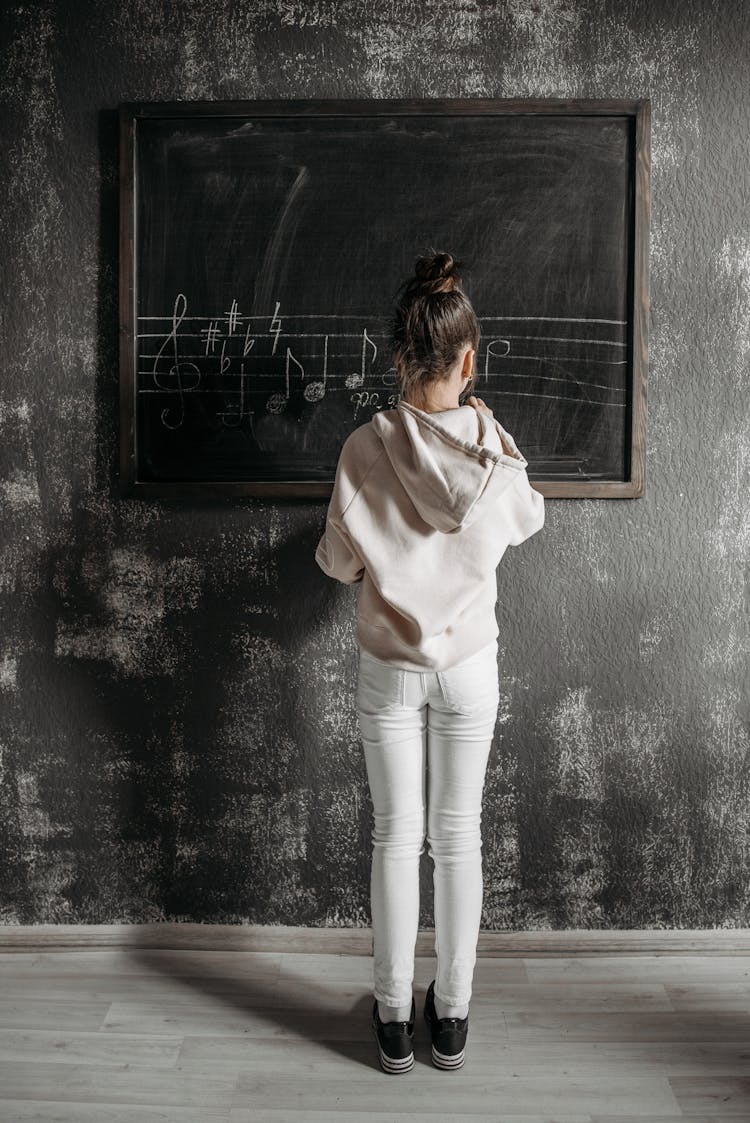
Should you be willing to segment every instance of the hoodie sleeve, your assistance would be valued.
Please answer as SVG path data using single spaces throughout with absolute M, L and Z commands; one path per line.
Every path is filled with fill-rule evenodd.
M 329 576 L 345 584 L 351 584 L 362 580 L 364 572 L 364 564 L 355 549 L 348 534 L 343 528 L 336 525 L 330 515 L 326 516 L 326 528 L 315 551 L 315 560 L 322 570 Z
M 509 545 L 517 546 L 542 528 L 544 524 L 545 514 L 544 497 L 530 485 L 525 468 L 517 476 L 511 487 L 507 489 L 503 495 L 503 507 L 501 516 L 507 528 Z
M 315 552 L 315 560 L 326 575 L 346 584 L 351 584 L 362 580 L 364 573 L 364 562 L 344 524 L 344 513 L 359 490 L 363 477 L 361 457 L 357 450 L 356 430 L 344 443 L 338 460 L 333 488 L 326 516 L 325 528 Z

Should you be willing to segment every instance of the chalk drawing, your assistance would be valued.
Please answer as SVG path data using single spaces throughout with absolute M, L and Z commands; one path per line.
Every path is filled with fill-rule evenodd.
M 389 334 L 366 326 L 351 331 L 350 324 L 365 318 L 352 313 L 280 313 L 281 301 L 275 300 L 272 314 L 243 315 L 236 297 L 221 316 L 188 313 L 186 294 L 178 293 L 171 315 L 139 315 L 137 393 L 177 397 L 178 410 L 166 404 L 159 415 L 165 428 L 176 429 L 185 421 L 185 400 L 192 394 L 219 399 L 215 415 L 227 427 L 236 427 L 245 417 L 286 412 L 295 397 L 314 405 L 331 392 L 347 395 L 355 419 L 363 408 L 393 408 L 398 402 L 398 373 L 394 366 L 377 363 L 381 351 L 389 356 Z M 607 318 L 493 315 L 479 317 L 486 339 L 480 344 L 479 379 L 484 394 L 513 398 L 524 397 L 594 404 L 608 410 L 627 407 L 625 380 L 613 377 L 627 362 L 626 321 Z M 167 321 L 167 332 L 149 330 Z M 161 340 L 156 353 L 151 350 L 151 340 Z M 354 354 L 359 359 L 357 369 L 350 366 Z M 557 325 L 547 334 L 545 325 Z M 571 335 L 562 334 L 570 324 Z

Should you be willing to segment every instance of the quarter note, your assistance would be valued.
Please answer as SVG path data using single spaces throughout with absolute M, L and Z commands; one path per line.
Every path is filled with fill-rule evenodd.
M 327 376 L 328 348 L 328 335 L 325 335 L 322 379 L 316 379 L 312 380 L 305 385 L 303 391 L 304 396 L 307 401 L 317 401 L 325 397 Z
M 371 347 L 373 352 L 371 360 L 371 365 L 377 354 L 377 347 L 373 341 L 369 336 L 366 327 L 363 331 L 361 361 L 361 367 L 359 372 L 354 372 L 346 377 L 345 384 L 347 388 L 354 388 L 362 386 L 365 381 L 365 373 L 367 345 Z

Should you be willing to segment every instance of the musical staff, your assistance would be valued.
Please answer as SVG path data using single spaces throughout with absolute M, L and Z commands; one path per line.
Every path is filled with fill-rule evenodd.
M 192 314 L 185 293 L 179 292 L 169 315 L 148 314 L 138 317 L 136 394 L 160 396 L 159 420 L 166 429 L 176 429 L 184 424 L 189 401 L 200 400 L 202 410 L 220 425 L 235 429 L 247 418 L 288 414 L 298 419 L 330 393 L 345 396 L 356 419 L 363 409 L 393 408 L 398 402 L 398 376 L 390 360 L 389 324 L 384 318 L 346 313 L 298 313 L 282 310 L 280 300 L 266 314 L 244 314 L 236 298 L 218 315 Z M 491 403 L 495 394 L 503 401 L 516 396 L 548 399 L 618 410 L 626 407 L 627 325 L 623 320 L 579 317 L 518 316 L 480 316 L 482 336 L 476 362 L 478 391 Z

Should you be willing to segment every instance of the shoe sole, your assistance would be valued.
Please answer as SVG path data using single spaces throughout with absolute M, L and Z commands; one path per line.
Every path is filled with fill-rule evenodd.
M 414 1056 L 413 1051 L 408 1057 L 399 1059 L 394 1059 L 387 1056 L 382 1049 L 379 1042 L 376 1037 L 381 1068 L 388 1074 L 399 1074 L 410 1071 L 414 1065 Z
M 435 1067 L 444 1070 L 453 1070 L 463 1066 L 465 1059 L 465 1050 L 461 1050 L 460 1053 L 452 1055 L 445 1055 L 441 1053 L 432 1045 L 432 1062 Z
M 450 1055 L 446 1055 L 439 1052 L 434 1045 L 431 1046 L 432 1062 L 435 1067 L 447 1071 L 457 1069 L 463 1066 L 465 1059 L 465 1048 L 456 1054 Z M 431 1032 L 433 1027 L 433 1020 L 428 1016 L 427 1009 L 424 1012 L 424 1019 Z

